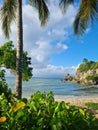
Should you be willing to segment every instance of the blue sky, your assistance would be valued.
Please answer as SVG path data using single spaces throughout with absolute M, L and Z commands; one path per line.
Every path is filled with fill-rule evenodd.
M 98 57 L 98 26 L 96 22 L 93 26 L 88 26 L 87 30 L 84 35 L 80 38 L 78 38 L 74 35 L 73 30 L 73 23 L 75 16 L 77 12 L 77 5 L 73 6 L 70 6 L 68 10 L 65 15 L 62 15 L 61 11 L 58 7 L 57 5 L 57 1 L 53 0 L 50 0 L 53 2 L 50 2 L 49 7 L 50 13 L 50 17 L 46 26 L 41 28 L 40 23 L 38 17 L 37 11 L 29 5 L 27 4 L 26 0 L 24 1 L 23 10 L 23 14 L 24 42 L 24 50 L 28 51 L 29 56 L 32 58 L 32 67 L 34 68 L 33 73 L 34 76 L 41 77 L 63 77 L 67 73 L 74 74 L 78 65 L 82 63 L 82 58 L 87 58 L 88 60 L 92 60 L 97 61 Z M 16 47 L 16 23 L 14 22 L 11 27 L 12 29 L 12 33 L 10 38 L 13 42 Z M 0 28 L 0 45 L 1 45 L 5 42 L 9 39 L 5 39 L 4 35 L 2 32 L 1 26 Z
M 81 38 L 77 38 L 73 33 L 70 37 L 71 38 L 66 41 L 65 42 L 68 47 L 68 49 L 66 51 L 63 56 L 63 60 L 65 57 L 65 61 L 64 59 L 63 65 L 72 66 L 72 65 L 76 66 L 76 65 L 81 63 L 83 58 L 87 58 L 88 60 L 92 60 L 97 61 L 98 59 L 98 31 L 97 31 L 98 29 L 98 25 L 96 24 L 89 28 L 89 31 L 84 34 Z M 67 60 L 67 64 L 66 62 Z

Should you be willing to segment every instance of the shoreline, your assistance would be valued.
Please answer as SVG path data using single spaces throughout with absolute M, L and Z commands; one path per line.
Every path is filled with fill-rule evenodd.
M 86 107 L 85 104 L 85 103 L 89 102 L 98 103 L 98 97 L 72 97 L 66 98 L 68 97 L 62 98 L 56 98 L 55 96 L 55 101 L 64 101 L 65 103 L 69 103 L 70 105 L 81 106 L 82 107 Z

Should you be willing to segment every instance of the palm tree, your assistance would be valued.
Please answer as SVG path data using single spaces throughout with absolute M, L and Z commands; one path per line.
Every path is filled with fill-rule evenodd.
M 12 21 L 17 19 L 17 48 L 16 65 L 16 96 L 19 100 L 22 96 L 22 62 L 23 44 L 23 34 L 22 11 L 22 0 L 4 0 L 3 6 L 2 7 L 0 11 L 1 13 L 2 29 L 6 37 L 9 38 L 11 31 L 11 25 Z M 88 23 L 93 23 L 93 22 L 98 16 L 98 0 L 80 0 L 80 4 L 79 9 L 74 22 L 74 33 L 78 35 L 79 35 L 83 34 L 86 30 Z M 49 15 L 49 11 L 47 7 L 47 1 L 49 0 L 28 0 L 33 7 L 37 8 L 39 14 L 39 18 L 41 21 L 41 25 L 44 25 L 47 21 Z M 65 11 L 66 13 L 67 6 L 73 3 L 74 3 L 75 0 L 59 0 L 60 2 L 59 4 L 64 14 Z M 17 17 L 16 14 L 16 10 L 17 12 Z
M 11 29 L 11 25 L 14 20 L 18 21 L 17 22 L 17 44 L 16 65 L 16 95 L 17 99 L 21 99 L 22 95 L 22 62 L 23 46 L 23 29 L 22 12 L 22 0 L 4 0 L 3 5 L 0 11 L 1 13 L 2 29 L 6 37 L 8 38 L 10 37 Z M 45 25 L 45 24 L 47 21 L 49 15 L 49 11 L 47 5 L 47 0 L 29 0 L 30 4 L 37 9 L 39 14 L 39 18 L 41 22 L 41 25 Z
M 86 31 L 88 24 L 92 24 L 98 17 L 98 0 L 81 0 L 80 6 L 74 22 L 74 33 L 78 35 L 78 34 L 81 35 Z
M 80 0 L 80 2 L 78 12 L 75 18 L 74 23 L 74 33 L 77 35 L 82 35 L 86 30 L 89 24 L 92 24 L 97 18 L 98 20 L 98 0 Z M 68 5 L 73 3 L 76 1 L 74 0 L 60 0 L 60 6 L 64 13 L 66 11 L 66 7 L 68 7 Z

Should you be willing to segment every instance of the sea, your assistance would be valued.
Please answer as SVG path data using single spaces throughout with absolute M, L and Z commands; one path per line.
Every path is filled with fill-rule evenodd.
M 54 96 L 54 98 L 67 98 L 84 97 L 98 97 L 98 85 L 91 86 L 83 85 L 78 84 L 73 82 L 64 82 L 60 81 L 63 79 L 59 78 L 36 78 L 34 77 L 27 82 L 23 82 L 22 97 L 30 98 L 32 94 L 38 91 L 42 92 L 45 91 L 47 93 L 51 91 L 53 92 Z M 12 92 L 16 91 L 15 90 L 15 77 L 7 77 L 6 80 L 8 84 L 8 87 L 11 88 Z

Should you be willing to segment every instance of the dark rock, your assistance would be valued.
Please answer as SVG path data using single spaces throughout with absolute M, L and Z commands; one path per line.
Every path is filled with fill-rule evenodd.
M 73 78 L 69 73 L 64 77 L 64 81 L 72 81 L 73 79 Z

